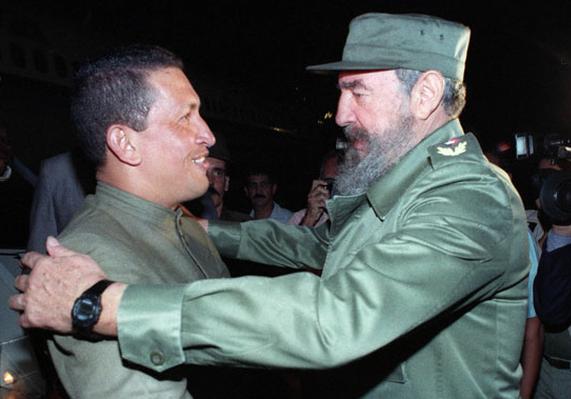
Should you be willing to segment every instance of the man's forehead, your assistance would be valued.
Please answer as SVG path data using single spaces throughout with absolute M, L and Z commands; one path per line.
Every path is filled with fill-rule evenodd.
M 197 93 L 189 80 L 181 69 L 173 67 L 169 67 L 167 68 L 162 68 L 151 72 L 148 76 L 148 81 L 153 87 L 159 96 L 175 96 L 189 105 L 199 104 L 200 100 Z
M 225 168 L 226 164 L 226 161 L 213 157 L 207 157 L 207 160 L 210 166 L 214 167 Z
M 367 83 L 377 80 L 382 79 L 389 79 L 395 76 L 394 70 L 376 70 L 354 71 L 343 71 L 339 73 L 338 78 L 338 85 L 340 89 L 350 89 L 362 87 L 367 87 Z

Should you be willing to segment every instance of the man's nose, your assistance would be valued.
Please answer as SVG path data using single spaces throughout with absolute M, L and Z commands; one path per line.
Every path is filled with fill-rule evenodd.
M 212 147 L 215 143 L 216 141 L 215 137 L 210 128 L 206 122 L 202 117 L 200 117 L 199 126 L 199 130 L 198 139 L 200 144 L 204 144 L 208 147 Z
M 354 115 L 351 109 L 349 95 L 342 92 L 340 95 L 338 102 L 336 115 L 335 119 L 337 126 L 344 127 L 349 125 L 354 122 Z

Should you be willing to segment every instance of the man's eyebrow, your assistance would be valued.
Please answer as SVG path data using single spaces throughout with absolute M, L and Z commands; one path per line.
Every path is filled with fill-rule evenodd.
M 363 89 L 367 89 L 368 88 L 363 82 L 361 79 L 356 79 L 354 80 L 342 82 L 337 84 L 337 88 L 340 89 L 345 89 L 350 90 L 359 88 Z
M 178 108 L 177 107 L 179 113 L 184 114 L 200 109 L 200 102 L 196 101 L 189 101 L 189 102 L 182 105 Z

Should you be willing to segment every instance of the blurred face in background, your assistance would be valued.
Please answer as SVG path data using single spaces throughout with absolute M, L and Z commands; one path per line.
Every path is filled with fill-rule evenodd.
M 229 189 L 229 177 L 227 176 L 226 161 L 211 157 L 206 157 L 207 167 L 207 175 L 209 182 L 210 190 L 209 190 L 213 203 L 215 207 L 222 206 L 224 194 Z
M 265 175 L 250 175 L 247 179 L 245 190 L 247 196 L 250 200 L 253 208 L 261 208 L 271 206 L 278 186 L 270 180 L 269 176 Z

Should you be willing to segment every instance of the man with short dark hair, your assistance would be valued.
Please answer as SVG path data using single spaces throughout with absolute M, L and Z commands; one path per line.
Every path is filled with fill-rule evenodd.
M 247 174 L 244 190 L 251 203 L 252 209 L 250 213 L 250 217 L 255 220 L 262 219 L 271 219 L 286 223 L 293 213 L 289 210 L 280 206 L 274 199 L 277 191 L 278 185 L 272 173 L 263 166 L 258 166 L 250 169 Z
M 216 250 L 197 223 L 186 218 L 176 208 L 181 201 L 200 196 L 208 186 L 205 158 L 215 138 L 199 113 L 200 99 L 182 71 L 182 63 L 175 55 L 161 48 L 149 46 L 133 46 L 114 51 L 83 66 L 76 76 L 71 110 L 83 151 L 96 166 L 97 186 L 95 194 L 87 197 L 82 207 L 60 235 L 62 243 L 97 260 L 111 277 L 135 283 L 179 283 L 214 277 L 227 277 L 228 273 Z M 77 319 L 74 336 L 56 335 L 48 343 L 49 351 L 59 376 L 68 394 L 73 398 L 109 398 L 113 397 L 162 398 L 190 398 L 184 372 L 171 372 L 159 375 L 122 362 L 117 341 L 94 338 L 89 342 L 77 338 L 87 338 L 81 322 L 98 310 L 92 300 L 95 291 L 73 308 Z M 126 259 L 135 260 L 127 265 Z
M 506 175 L 486 160 L 474 135 L 464 134 L 457 117 L 464 104 L 463 74 L 470 30 L 459 24 L 426 15 L 365 14 L 352 20 L 342 61 L 311 68 L 338 73 L 339 99 L 336 121 L 347 135 L 350 144 L 336 182 L 338 193 L 327 204 L 331 223 L 313 229 L 267 221 L 257 221 L 231 225 L 211 222 L 208 230 L 222 254 L 289 267 L 309 267 L 323 269 L 320 277 L 311 273 L 298 273 L 278 278 L 249 278 L 224 281 L 202 281 L 179 287 L 112 284 L 102 297 L 106 304 L 94 331 L 118 336 L 124 358 L 161 372 L 182 363 L 252 365 L 311 369 L 338 368 L 322 397 L 412 398 L 518 398 L 521 369 L 519 362 L 526 314 L 528 261 L 525 215 L 521 201 Z M 80 258 L 61 246 L 49 246 L 54 258 L 29 253 L 23 261 L 34 268 L 30 277 L 19 277 L 18 285 L 26 294 L 12 298 L 12 307 L 24 310 L 22 324 L 70 330 L 70 304 L 88 287 L 105 276 L 90 259 Z M 51 298 L 39 283 L 40 275 L 45 276 L 44 285 L 67 286 L 57 298 Z M 171 314 L 160 313 L 169 327 L 152 325 L 157 303 Z M 82 270 L 82 283 L 68 276 Z

